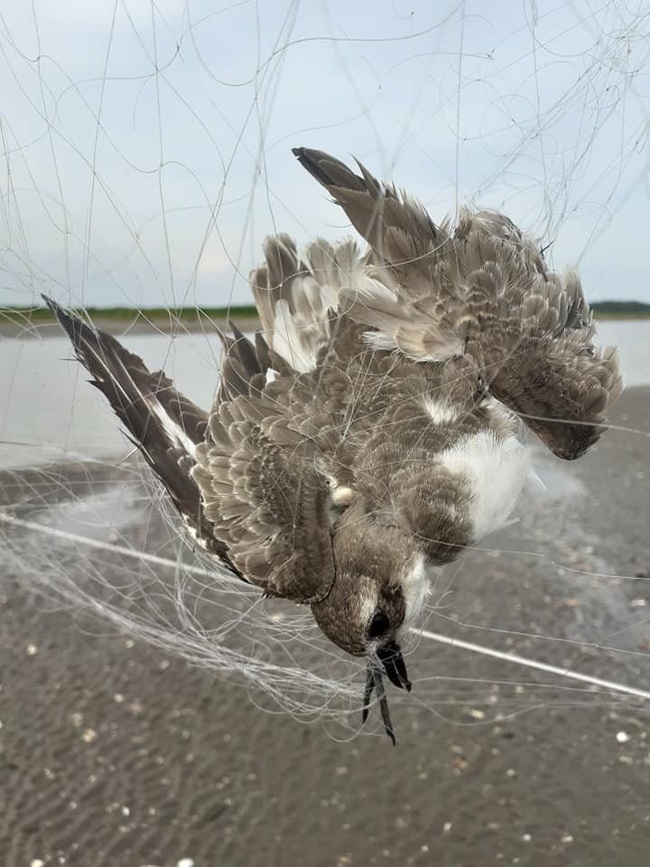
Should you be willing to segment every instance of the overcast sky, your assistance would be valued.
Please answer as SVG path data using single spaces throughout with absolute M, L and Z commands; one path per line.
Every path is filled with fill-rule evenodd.
M 589 299 L 628 298 L 650 301 L 648 270 L 648 109 L 650 105 L 650 5 L 613 2 L 454 2 L 422 0 L 216 2 L 212 0 L 91 0 L 4 0 L 0 20 L 0 144 L 2 148 L 0 230 L 2 252 L 0 304 L 30 304 L 42 290 L 67 303 L 103 306 L 248 303 L 246 275 L 258 259 L 263 236 L 276 230 L 289 231 L 303 242 L 317 235 L 334 238 L 349 231 L 343 216 L 291 156 L 291 146 L 306 145 L 360 158 L 372 171 L 419 196 L 436 220 L 466 202 L 504 209 L 521 226 L 552 245 L 548 255 L 556 268 L 578 263 Z

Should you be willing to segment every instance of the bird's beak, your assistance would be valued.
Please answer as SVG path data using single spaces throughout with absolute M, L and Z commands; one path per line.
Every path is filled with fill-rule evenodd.
M 372 694 L 376 691 L 379 700 L 380 710 L 386 733 L 395 746 L 396 741 L 384 686 L 380 662 L 391 682 L 399 688 L 405 688 L 410 692 L 411 684 L 408 678 L 407 671 L 399 645 L 394 640 L 379 648 L 375 655 L 369 656 L 362 717 L 364 724 L 367 718 Z
M 377 655 L 382 664 L 389 679 L 393 684 L 399 688 L 404 688 L 410 692 L 411 688 L 411 683 L 408 678 L 406 666 L 402 655 L 400 646 L 394 640 L 384 645 L 377 650 Z

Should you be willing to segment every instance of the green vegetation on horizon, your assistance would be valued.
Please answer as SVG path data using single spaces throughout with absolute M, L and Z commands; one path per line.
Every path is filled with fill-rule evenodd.
M 188 307 L 167 309 L 162 307 L 142 308 L 118 307 L 95 307 L 73 308 L 74 312 L 87 314 L 93 321 L 122 320 L 129 321 L 137 319 L 158 321 L 168 319 L 188 321 L 203 318 L 219 320 L 229 319 L 258 318 L 258 314 L 254 305 L 241 305 L 225 308 L 200 308 Z M 54 313 L 47 307 L 34 307 L 0 306 L 0 319 L 15 321 L 48 322 L 54 320 Z
M 150 320 L 160 323 L 161 320 L 186 321 L 205 319 L 221 321 L 229 319 L 258 319 L 258 314 L 254 305 L 239 305 L 230 307 L 200 308 L 188 307 L 168 309 L 160 307 L 144 308 L 116 307 L 97 307 L 75 308 L 76 312 L 84 312 L 94 321 L 123 321 Z M 591 307 L 597 319 L 620 318 L 650 318 L 650 304 L 638 301 L 628 301 L 606 300 L 591 303 Z M 16 324 L 40 323 L 53 321 L 54 315 L 48 307 L 34 307 L 2 306 L 0 310 L 0 322 L 4 320 Z
M 596 318 L 650 318 L 650 304 L 638 301 L 629 301 L 607 300 L 606 301 L 594 302 L 590 305 Z

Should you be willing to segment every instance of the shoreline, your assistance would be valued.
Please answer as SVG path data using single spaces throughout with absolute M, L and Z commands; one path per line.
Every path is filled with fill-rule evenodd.
M 254 332 L 262 327 L 258 316 L 236 313 L 230 317 L 223 315 L 212 316 L 205 313 L 198 315 L 197 311 L 189 310 L 180 316 L 170 313 L 164 316 L 158 312 L 149 318 L 146 314 L 136 312 L 135 318 L 109 315 L 103 316 L 99 311 L 92 311 L 90 318 L 95 326 L 111 335 L 138 334 L 136 335 L 159 334 L 171 335 L 208 333 L 212 334 L 219 330 L 227 331 L 231 322 L 242 332 Z M 45 318 L 40 316 L 35 320 L 17 318 L 0 313 L 0 338 L 14 339 L 31 338 L 41 339 L 54 336 L 60 336 L 61 332 L 55 317 Z M 625 322 L 650 321 L 650 315 L 605 314 L 593 317 L 596 327 L 603 322 Z
M 141 316 L 131 319 L 92 316 L 92 323 L 104 332 L 117 336 L 128 334 L 147 335 L 161 334 L 178 336 L 184 334 L 213 334 L 220 330 L 227 331 L 231 323 L 243 332 L 252 332 L 260 329 L 261 325 L 259 318 L 236 315 L 230 318 L 214 318 L 205 316 L 201 318 L 156 317 L 148 318 Z M 63 332 L 55 319 L 32 322 L 19 322 L 0 317 L 0 338 L 13 339 L 39 339 L 62 336 Z

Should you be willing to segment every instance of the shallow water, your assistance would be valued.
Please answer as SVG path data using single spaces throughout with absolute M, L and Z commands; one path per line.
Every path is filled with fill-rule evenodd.
M 120 457 L 131 451 L 131 446 L 123 435 L 103 396 L 87 384 L 87 373 L 74 358 L 67 336 L 40 339 L 0 339 L 0 467 L 22 466 L 34 463 L 98 457 Z M 129 349 L 140 355 L 151 369 L 165 369 L 186 395 L 200 405 L 210 406 L 216 383 L 216 371 L 220 348 L 218 338 L 197 334 L 173 338 L 168 335 L 129 335 L 123 339 Z
M 609 320 L 598 323 L 599 344 L 603 346 L 614 345 L 618 347 L 622 371 L 626 387 L 650 384 L 650 320 Z
M 63 337 L 0 339 L 0 467 L 21 466 L 29 464 L 80 458 L 117 457 L 128 454 L 130 448 L 101 395 L 87 385 L 85 372 L 74 359 L 67 338 Z M 218 337 L 201 334 L 184 334 L 179 336 L 130 334 L 123 338 L 125 346 L 140 355 L 152 369 L 164 369 L 187 396 L 202 406 L 209 406 L 213 398 L 220 347 Z M 650 384 L 650 320 L 615 321 L 611 320 L 599 324 L 600 343 L 618 345 L 626 386 Z

